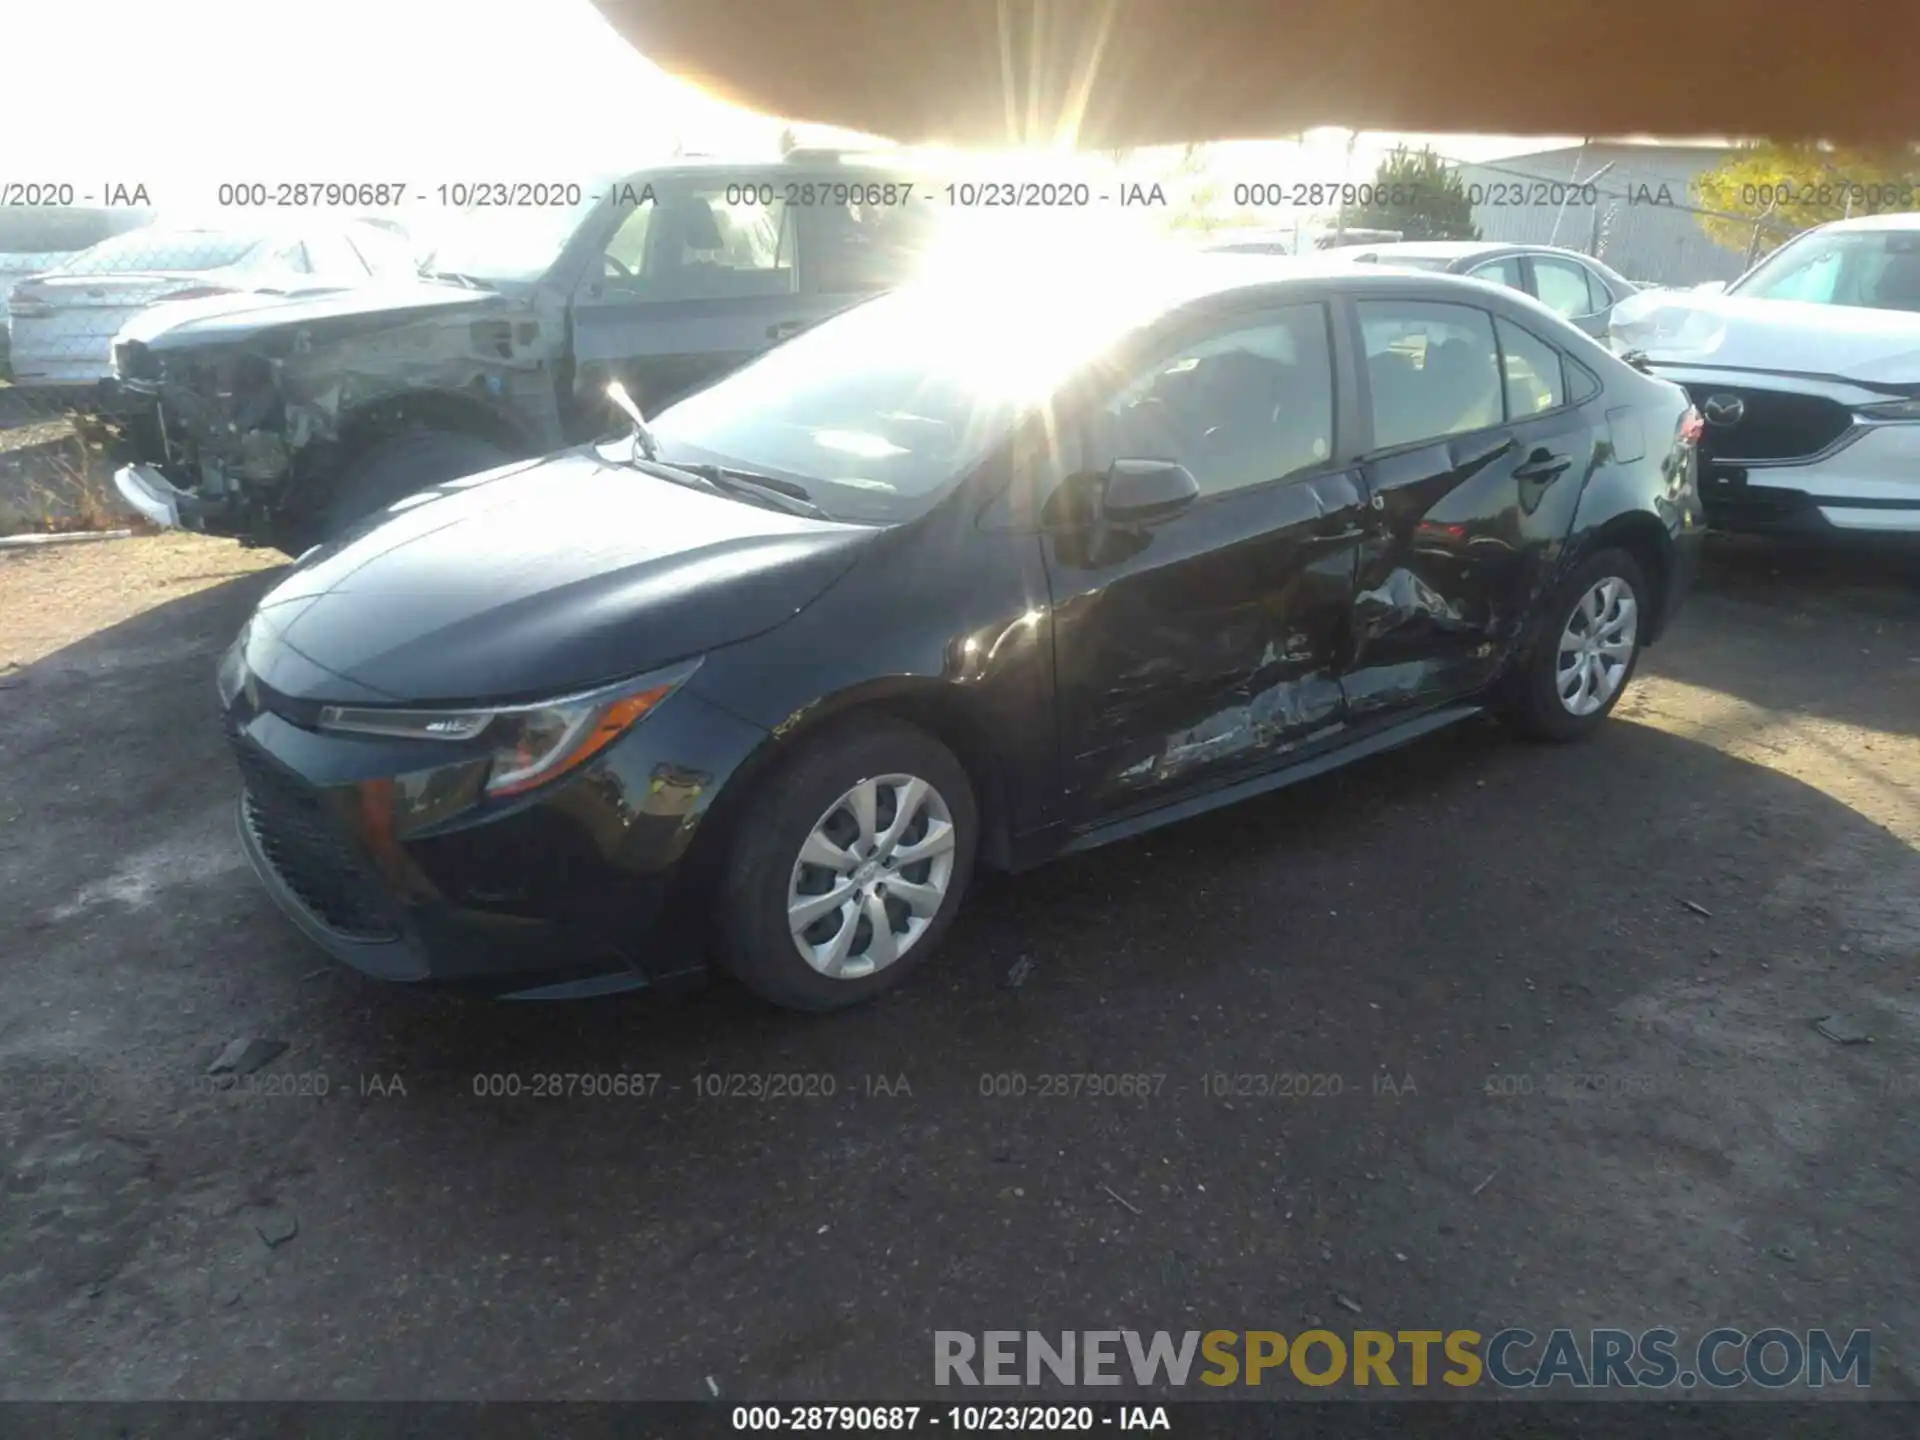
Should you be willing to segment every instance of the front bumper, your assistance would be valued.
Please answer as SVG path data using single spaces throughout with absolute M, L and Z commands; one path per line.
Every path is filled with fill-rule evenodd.
M 269 894 L 308 938 L 340 962 L 381 981 L 455 988 L 513 998 L 573 998 L 695 976 L 705 968 L 697 931 L 685 905 L 693 838 L 719 785 L 765 734 L 682 690 L 589 764 L 548 788 L 514 801 L 448 806 L 448 767 L 421 770 L 422 744 L 324 734 L 295 723 L 240 692 L 229 704 L 226 727 L 244 780 L 238 822 L 243 851 Z
M 1841 541 L 1853 539 L 1920 541 L 1920 453 L 1913 454 L 1904 473 L 1891 473 L 1879 463 L 1885 456 L 1863 455 L 1849 460 L 1845 450 L 1825 460 L 1797 466 L 1747 465 L 1713 460 L 1703 464 L 1701 493 L 1709 524 L 1718 530 Z M 1920 443 L 1920 427 L 1886 427 L 1913 431 L 1912 441 Z
M 1700 492 L 1708 523 L 1713 529 L 1834 539 L 1869 538 L 1920 539 L 1920 423 L 1864 417 L 1860 408 L 1887 401 L 1887 395 L 1841 382 L 1682 367 L 1659 367 L 1660 373 L 1683 384 L 1709 421 L 1700 454 Z M 1741 407 L 1730 422 L 1714 424 L 1713 399 L 1735 399 Z
M 163 528 L 198 528 L 198 508 L 193 496 L 178 489 L 155 467 L 143 463 L 118 467 L 114 475 L 115 488 L 126 503 L 151 522 Z

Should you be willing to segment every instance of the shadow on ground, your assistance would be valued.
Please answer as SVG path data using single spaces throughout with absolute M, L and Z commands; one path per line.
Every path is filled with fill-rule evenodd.
M 14 1098 L 0 1119 L 13 1223 L 0 1244 L 0 1385 L 10 1397 L 926 1397 L 935 1329 L 1498 1328 L 1815 1325 L 1884 1329 L 1875 1390 L 1912 1395 L 1901 1338 L 1915 1327 L 1916 1026 L 1920 880 L 1913 843 L 1789 775 L 1644 723 L 1618 722 L 1578 748 L 1523 747 L 1481 724 L 1257 802 L 980 889 L 941 960 L 901 994 L 856 1012 L 812 1019 L 766 1011 L 723 984 L 698 995 L 548 1007 L 481 1003 L 381 988 L 333 966 L 294 935 L 243 871 L 230 829 L 231 775 L 212 713 L 211 665 L 266 575 L 159 608 L 36 664 L 0 696 L 0 1072 Z M 1809 683 L 1871 624 L 1891 649 L 1920 655 L 1920 618 L 1865 602 L 1768 600 L 1713 577 L 1647 675 L 1789 711 L 1800 700 L 1859 733 L 1911 734 L 1871 686 Z M 220 1044 L 253 1034 L 290 1045 L 247 1089 L 216 1093 L 199 1076 Z M 1811 1022 L 1841 1011 L 1875 1043 L 1836 1045 Z

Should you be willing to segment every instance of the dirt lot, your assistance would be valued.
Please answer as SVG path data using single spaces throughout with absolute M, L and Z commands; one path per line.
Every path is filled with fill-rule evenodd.
M 1691 606 L 1601 738 L 1580 748 L 1528 748 L 1478 725 L 1293 791 L 981 890 L 942 964 L 889 1002 L 824 1020 L 766 1013 L 727 988 L 562 1007 L 492 1005 L 383 990 L 327 963 L 284 923 L 246 872 L 231 831 L 232 776 L 212 714 L 212 663 L 269 577 L 264 554 L 167 537 L 0 558 L 0 1394 L 9 1397 L 926 1397 L 935 1329 L 1426 1327 L 1871 1327 L 1876 1395 L 1920 1399 L 1920 1124 L 1920 591 L 1909 570 L 1721 545 Z M 478 1098 L 476 1076 L 658 1071 L 652 1098 Z M 831 1075 L 831 1099 L 700 1099 L 695 1077 L 738 1072 Z M 289 1045 L 248 1089 L 212 1090 L 202 1074 L 222 1045 L 249 1036 Z M 1164 1076 L 1146 1098 L 1040 1098 L 1039 1076 L 1066 1071 Z M 1206 1076 L 1317 1075 L 1305 1098 L 1215 1097 Z M 1837 1044 L 1812 1023 L 1835 1013 L 1872 1041 Z M 1016 1072 L 1030 1081 L 1023 1099 L 981 1093 Z

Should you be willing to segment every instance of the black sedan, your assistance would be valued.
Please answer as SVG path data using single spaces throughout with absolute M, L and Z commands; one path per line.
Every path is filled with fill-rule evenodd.
M 812 329 L 622 437 L 431 487 L 304 558 L 262 602 L 221 666 L 223 708 L 244 778 L 241 837 L 260 878 L 309 937 L 369 975 L 541 998 L 601 993 L 718 963 L 774 1002 L 825 1010 L 873 995 L 931 956 L 980 864 L 1015 871 L 1279 787 L 1488 710 L 1535 736 L 1572 740 L 1601 723 L 1690 588 L 1699 549 L 1695 414 L 1681 389 L 1636 371 L 1526 297 L 1475 281 L 1337 264 L 1204 256 L 1119 280 L 1048 275 L 1021 287 L 927 284 L 871 301 Z

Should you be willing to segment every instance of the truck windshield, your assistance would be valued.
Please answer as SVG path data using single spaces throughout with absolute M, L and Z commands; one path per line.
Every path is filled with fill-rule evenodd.
M 424 271 L 455 274 L 490 283 L 530 283 L 541 278 L 557 260 L 568 241 L 596 207 L 607 188 L 606 184 L 582 185 L 578 203 L 553 206 L 474 205 L 413 226 L 428 251 L 422 265 Z

